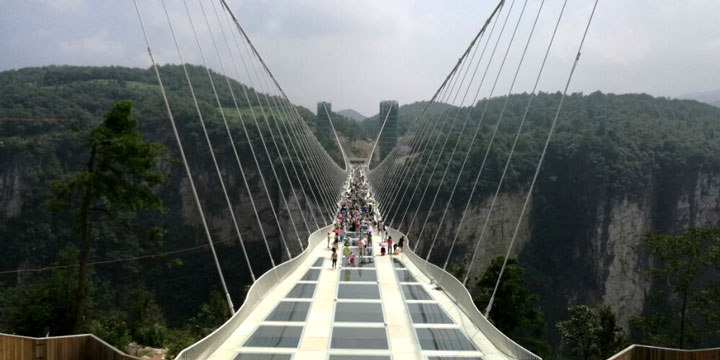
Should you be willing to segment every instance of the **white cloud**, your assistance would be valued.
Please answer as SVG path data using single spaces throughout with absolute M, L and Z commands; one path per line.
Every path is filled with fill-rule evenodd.
M 266 61 L 293 101 L 314 109 L 315 101 L 332 100 L 335 109 L 354 108 L 366 114 L 376 113 L 379 100 L 396 99 L 403 103 L 430 98 L 494 6 L 493 2 L 466 0 L 443 2 L 427 0 L 286 0 L 228 0 L 231 6 Z M 601 2 L 572 88 L 576 91 L 646 92 L 661 95 L 672 95 L 720 87 L 720 73 L 716 64 L 720 56 L 720 31 L 715 16 L 720 13 L 720 1 L 637 0 L 629 2 Z M 0 0 L 0 69 L 56 63 L 107 65 L 150 66 L 132 2 L 72 0 Z M 593 1 L 570 1 L 542 81 L 543 89 L 558 89 L 566 76 Z M 160 61 L 177 63 L 178 59 L 159 1 L 140 1 L 154 51 Z M 166 0 L 186 61 L 202 63 L 181 2 Z M 544 35 L 531 47 L 526 69 L 536 69 L 560 2 L 547 1 L 538 33 Z M 207 31 L 201 31 L 201 42 L 212 67 L 219 71 Z M 517 90 L 528 89 L 535 70 L 523 70 Z M 197 27 L 205 27 L 196 1 L 188 0 Z M 519 51 L 513 51 L 507 69 L 514 69 Z M 529 0 L 529 13 L 538 6 L 540 0 Z M 508 80 L 504 74 L 497 93 L 501 93 Z

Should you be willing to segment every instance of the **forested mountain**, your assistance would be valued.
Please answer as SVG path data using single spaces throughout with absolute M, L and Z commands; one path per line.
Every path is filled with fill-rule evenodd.
M 415 120 L 422 112 L 426 107 L 428 103 L 427 101 L 420 101 L 410 104 L 403 105 L 399 107 L 398 130 L 398 134 L 401 135 L 406 132 L 411 122 Z M 375 141 L 384 119 L 384 113 L 383 118 L 379 118 L 379 113 L 363 120 L 360 124 L 364 132 L 365 138 Z M 442 103 L 434 103 L 432 113 L 436 115 L 454 107 L 450 105 Z
M 88 130 L 100 122 L 115 100 L 126 99 L 132 101 L 140 132 L 145 138 L 165 145 L 171 153 L 160 169 L 170 177 L 167 184 L 157 189 L 167 211 L 161 215 L 141 216 L 141 224 L 162 227 L 166 233 L 162 242 L 154 242 L 108 226 L 96 225 L 98 238 L 91 261 L 142 258 L 92 267 L 93 301 L 90 308 L 92 329 L 111 341 L 124 337 L 111 332 L 124 327 L 113 325 L 134 321 L 147 320 L 146 329 L 162 326 L 185 330 L 192 323 L 198 337 L 223 321 L 223 305 L 212 294 L 221 289 L 193 201 L 154 74 L 150 69 L 75 67 L 62 66 L 24 69 L 0 73 L 0 254 L 0 271 L 11 270 L 0 274 L 0 331 L 36 336 L 68 334 L 72 325 L 64 316 L 72 302 L 73 267 L 49 271 L 13 273 L 13 269 L 28 269 L 76 263 L 77 249 L 71 219 L 66 215 L 50 216 L 44 204 L 51 198 L 50 182 L 72 171 L 81 170 L 89 157 L 85 146 Z M 231 222 L 181 67 L 164 65 L 161 70 L 178 127 L 218 251 L 230 292 L 236 303 L 240 304 L 250 276 Z M 249 205 L 249 201 L 204 68 L 190 66 L 189 71 L 229 191 L 257 277 L 271 266 Z M 265 222 L 273 218 L 236 111 L 228 107 L 226 114 L 261 217 Z M 267 157 L 259 143 L 260 131 L 267 140 L 271 137 L 265 117 L 260 116 L 256 127 L 244 97 L 239 97 L 241 113 L 263 172 L 268 180 L 271 201 L 280 209 L 278 187 L 271 174 Z M 265 229 L 276 263 L 284 256 L 276 226 L 267 225 Z M 286 211 L 278 214 L 293 254 L 300 251 Z M 245 88 L 256 110 L 271 111 L 258 105 L 253 89 Z M 308 109 L 298 108 L 311 126 L 315 117 Z M 216 83 L 224 83 L 219 74 L 213 74 Z M 301 237 L 307 236 L 303 225 L 299 223 Z M 271 151 L 275 165 L 281 158 Z M 221 94 L 223 104 L 233 103 Z M 334 147 L 337 160 L 342 161 L 338 150 Z
M 702 102 L 718 107 L 720 107 L 720 90 L 716 90 L 714 91 L 696 92 L 692 93 L 684 94 L 680 96 L 681 98 L 690 99 Z
M 341 110 L 337 112 L 338 114 L 359 122 L 368 117 L 366 116 L 361 114 L 355 110 L 351 109 L 344 109 L 346 110 Z
M 125 322 L 131 328 L 171 327 L 174 337 L 205 332 L 223 318 L 219 284 L 181 165 L 152 71 L 114 67 L 45 67 L 0 72 L 0 252 L 0 331 L 40 336 L 68 333 L 59 317 L 74 268 L 18 273 L 1 271 L 71 264 L 77 251 L 68 216 L 50 216 L 44 206 L 50 195 L 49 182 L 83 166 L 88 156 L 83 142 L 90 127 L 100 122 L 115 100 L 131 100 L 143 137 L 166 145 L 171 155 L 162 165 L 170 180 L 158 190 L 168 212 L 142 218 L 142 223 L 163 227 L 167 234 L 159 244 L 106 227 L 91 259 L 96 260 L 135 258 L 161 253 L 165 255 L 94 266 L 91 275 L 94 281 L 91 316 L 96 328 L 115 336 L 113 325 Z M 568 304 L 608 304 L 626 327 L 631 316 L 645 312 L 653 283 L 647 272 L 653 262 L 642 241 L 648 230 L 679 234 L 690 226 L 720 227 L 720 109 L 694 101 L 654 98 L 647 95 L 615 95 L 598 93 L 569 95 L 535 191 L 527 221 L 523 222 L 515 254 L 526 270 L 527 284 L 538 295 L 553 343 L 558 343 L 553 323 L 567 318 Z M 163 66 L 162 73 L 209 221 L 232 297 L 237 307 L 250 280 L 215 174 L 180 66 Z M 481 246 L 480 263 L 473 271 L 473 286 L 494 256 L 504 253 L 560 93 L 545 94 L 536 97 L 488 233 Z M 203 68 L 189 68 L 196 87 L 206 119 L 251 256 L 256 275 L 270 267 L 232 153 Z M 451 266 L 461 270 L 467 263 L 527 100 L 527 95 L 513 95 L 488 159 L 469 218 L 462 227 L 458 247 L 452 256 Z M 459 193 L 468 195 L 505 97 L 491 99 L 467 168 L 462 172 Z M 348 139 L 375 138 L 380 126 L 377 115 L 359 123 L 343 117 L 332 117 L 339 135 Z M 431 260 L 442 263 L 467 196 L 455 196 Z M 231 126 L 254 193 L 263 193 L 238 116 L 231 116 Z M 398 134 L 405 134 L 427 103 L 421 102 L 400 107 Z M 270 172 L 267 158 L 256 140 L 260 135 L 249 115 L 243 118 L 265 174 Z M 479 111 L 442 105 L 433 111 L 462 119 L 471 110 L 471 130 L 479 121 Z M 276 262 L 283 254 L 274 226 L 266 226 Z M 447 120 L 432 136 L 458 135 L 460 127 Z M 258 195 L 255 199 L 264 219 L 271 218 L 268 199 Z M 436 206 L 425 234 L 434 234 L 442 207 Z M 297 109 L 312 129 L 316 130 L 316 116 L 301 106 Z M 457 176 L 462 158 L 456 153 L 448 173 Z M 438 204 L 446 203 L 450 178 L 440 190 Z M 464 131 L 459 150 L 464 154 L 472 131 Z M 340 162 L 333 140 L 324 144 L 330 154 Z M 276 185 L 269 184 L 273 203 L 280 204 Z M 439 171 L 427 191 L 432 195 L 439 185 Z M 259 120 L 262 135 L 269 137 L 264 117 Z M 284 229 L 291 229 L 286 211 L 281 214 Z M 141 324 L 128 323 L 137 318 L 148 320 Z M 299 250 L 296 242 L 290 242 L 294 254 Z M 249 103 L 239 104 L 245 112 Z
M 615 95 L 596 92 L 588 95 L 572 94 L 567 98 L 533 195 L 529 215 L 521 225 L 515 253 L 526 270 L 529 287 L 540 295 L 539 301 L 549 325 L 566 318 L 568 304 L 608 304 L 623 325 L 647 308 L 653 283 L 647 269 L 654 263 L 643 240 L 649 231 L 676 234 L 682 233 L 689 227 L 720 227 L 720 109 L 694 101 L 654 98 L 648 95 Z M 465 170 L 460 174 L 462 159 L 487 100 L 483 100 L 474 108 L 448 109 L 444 121 L 434 129 L 432 138 L 442 141 L 449 133 L 449 148 L 459 138 L 461 155 L 453 157 L 444 185 L 440 188 L 437 203 L 429 217 L 421 210 L 409 237 L 417 235 L 426 216 L 429 222 L 423 233 L 424 241 L 431 242 L 456 177 L 460 176 L 459 185 L 431 258 L 437 264 L 443 264 L 474 179 L 480 168 L 494 127 L 506 97 L 491 99 Z M 480 265 L 473 270 L 473 277 L 479 277 L 492 258 L 505 253 L 560 95 L 543 93 L 534 100 L 479 252 Z M 478 238 L 529 95 L 514 95 L 509 98 L 508 106 L 487 160 L 469 214 L 460 231 L 459 243 L 450 259 L 460 269 L 466 267 Z M 439 185 L 450 151 L 445 151 L 421 208 L 427 209 Z M 420 195 L 409 206 L 408 218 L 413 218 Z M 418 182 L 417 177 L 408 176 L 406 180 L 411 192 Z M 460 135 L 461 122 L 472 111 L 467 129 Z M 437 153 L 430 157 L 428 174 L 436 162 Z M 557 343 L 555 328 L 548 326 L 551 339 Z M 418 194 L 422 193 L 428 180 L 421 180 Z M 401 209 L 407 208 L 406 199 L 398 200 Z

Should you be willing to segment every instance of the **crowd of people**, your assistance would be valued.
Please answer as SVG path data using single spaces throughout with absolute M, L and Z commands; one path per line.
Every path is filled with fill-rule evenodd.
M 331 258 L 333 268 L 337 267 L 337 261 L 340 245 L 344 246 L 343 253 L 347 260 L 347 264 L 352 266 L 357 261 L 362 263 L 366 261 L 366 257 L 373 256 L 373 233 L 380 235 L 382 239 L 380 243 L 380 255 L 390 254 L 402 252 L 405 240 L 403 236 L 398 243 L 393 244 L 393 240 L 385 230 L 385 225 L 378 214 L 365 177 L 359 167 L 354 167 L 351 171 L 351 176 L 348 188 L 344 195 L 335 218 L 333 232 L 328 233 L 328 246 L 332 252 Z M 351 251 L 350 246 L 357 246 L 357 260 L 355 253 Z

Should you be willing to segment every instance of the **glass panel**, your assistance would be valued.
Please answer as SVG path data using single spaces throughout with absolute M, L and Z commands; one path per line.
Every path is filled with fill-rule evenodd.
M 338 293 L 338 299 L 380 299 L 379 290 L 378 285 L 374 284 L 339 284 Z
M 432 299 L 422 286 L 423 285 L 401 285 L 404 295 L 407 300 L 432 300 Z
M 417 282 L 417 281 L 414 277 L 409 271 L 405 270 L 397 270 L 396 273 L 400 282 Z
M 475 351 L 477 350 L 472 342 L 458 329 L 426 328 L 416 328 L 416 333 L 422 350 L 460 350 Z
M 430 303 L 408 303 L 407 305 L 414 323 L 439 324 L 441 323 L 446 324 L 454 323 L 445 313 L 438 304 Z
M 462 357 L 442 356 L 431 356 L 433 357 L 428 357 L 428 360 L 485 360 L 484 358 L 480 357 Z
M 292 355 L 290 354 L 277 354 L 247 353 L 238 353 L 234 359 L 235 360 L 290 360 Z
M 391 360 L 390 356 L 378 356 L 356 355 L 330 355 L 329 360 Z
M 399 260 L 395 258 L 392 259 L 393 265 L 394 267 L 399 268 L 405 268 L 405 265 Z
M 300 284 L 296 284 L 286 297 L 289 298 L 312 298 L 313 296 L 316 284 L 311 284 L 304 283 Z
M 342 266 L 348 268 L 348 267 L 367 268 L 375 268 L 374 258 L 372 257 L 356 257 L 354 264 L 350 263 L 349 263 L 347 258 L 343 258 L 342 261 Z
M 319 277 L 321 269 L 311 269 L 306 272 L 306 274 L 300 279 L 302 280 L 317 281 Z
M 375 270 L 365 270 L 355 269 L 353 270 L 345 269 L 341 271 L 340 281 L 360 281 L 377 282 L 377 275 Z
M 338 302 L 336 304 L 335 319 L 336 322 L 384 322 L 382 307 L 381 303 L 358 303 Z
M 321 267 L 323 264 L 325 258 L 323 257 L 319 257 L 313 264 L 312 266 L 315 267 Z
M 385 328 L 360 328 L 334 327 L 333 330 L 331 342 L 331 348 L 336 349 L 388 349 L 388 344 L 386 336 Z
M 246 342 L 243 346 L 252 347 L 284 347 L 295 348 L 298 346 L 303 327 L 301 326 L 259 326 L 250 338 Z
M 266 321 L 301 321 L 301 322 L 306 320 L 310 305 L 310 302 L 291 302 L 280 302 L 278 305 L 267 318 Z

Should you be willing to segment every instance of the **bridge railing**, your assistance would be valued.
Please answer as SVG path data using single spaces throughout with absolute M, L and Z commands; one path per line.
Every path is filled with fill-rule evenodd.
M 112 360 L 140 360 L 140 358 L 126 354 L 92 334 L 86 334 L 39 338 L 20 336 L 0 333 L 0 360 L 74 359 L 79 360 L 93 360 L 97 359 Z
M 310 235 L 309 244 L 302 253 L 294 258 L 279 265 L 262 275 L 251 287 L 242 305 L 230 319 L 213 332 L 198 342 L 180 352 L 175 359 L 206 359 L 224 343 L 255 308 L 257 304 L 261 302 L 268 293 L 287 276 L 295 271 L 300 265 L 309 255 L 312 249 L 319 243 L 326 240 L 328 231 L 332 230 L 332 224 L 314 232 Z
M 667 348 L 658 347 L 643 345 L 631 345 L 607 360 L 643 360 L 647 359 L 656 360 L 720 360 L 720 348 L 702 349 L 691 350 Z
M 458 307 L 497 349 L 505 354 L 509 357 L 517 359 L 540 360 L 540 357 L 527 350 L 502 333 L 482 315 L 475 305 L 469 292 L 465 286 L 453 276 L 432 263 L 426 261 L 411 251 L 409 245 L 405 245 L 405 249 L 404 256 L 412 262 L 421 272 L 427 276 L 447 294 L 455 303 Z M 404 234 L 392 228 L 386 228 L 389 235 L 396 239 L 400 239 Z

